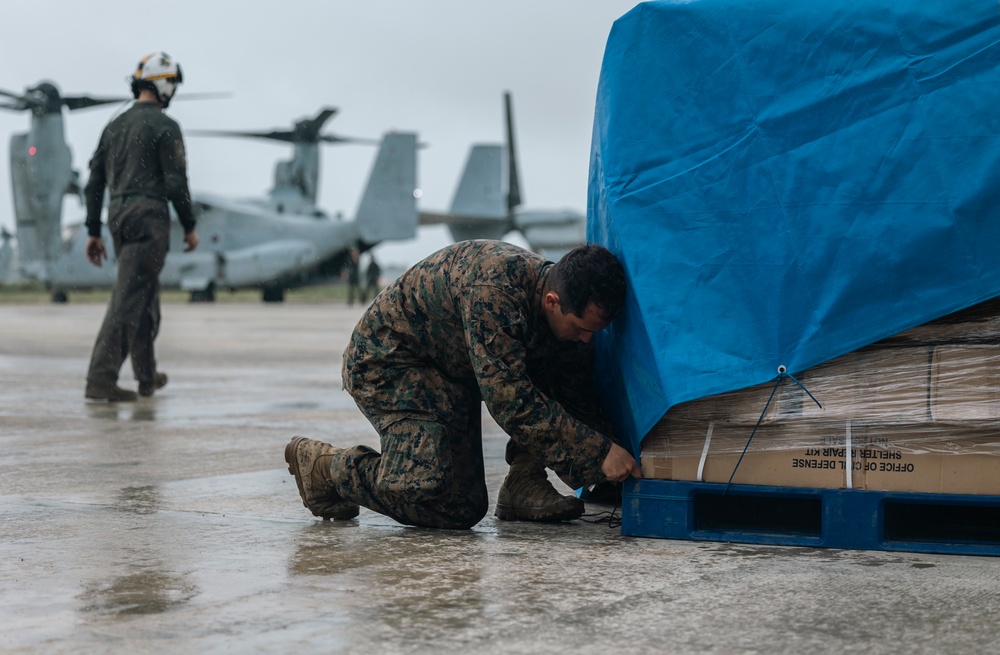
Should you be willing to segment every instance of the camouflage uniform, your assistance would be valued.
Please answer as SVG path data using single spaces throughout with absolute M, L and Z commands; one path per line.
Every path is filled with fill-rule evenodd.
M 88 235 L 101 237 L 101 213 L 105 184 L 109 189 L 108 225 L 118 260 L 117 280 L 93 351 L 87 378 L 90 383 L 116 383 L 123 360 L 131 354 L 134 375 L 139 383 L 151 383 L 156 373 L 153 343 L 158 331 L 160 317 L 159 280 L 169 243 L 170 217 L 167 202 L 172 202 L 185 232 L 191 232 L 195 225 L 186 172 L 186 161 L 180 127 L 157 106 L 149 103 L 137 103 L 106 126 L 90 164 L 90 176 L 85 190 Z
M 391 517 L 404 524 L 459 529 L 474 526 L 488 511 L 481 437 L 481 401 L 509 436 L 508 463 L 519 448 L 534 454 L 573 488 L 605 480 L 600 467 L 611 446 L 610 427 L 601 416 L 593 376 L 593 348 L 588 344 L 558 341 L 549 328 L 542 311 L 543 287 L 551 262 L 511 244 L 493 241 L 464 241 L 445 248 L 419 263 L 381 292 L 357 325 L 345 353 L 342 373 L 345 387 L 380 434 L 382 454 L 363 446 L 343 450 L 333 458 L 332 472 L 337 492 L 344 498 Z

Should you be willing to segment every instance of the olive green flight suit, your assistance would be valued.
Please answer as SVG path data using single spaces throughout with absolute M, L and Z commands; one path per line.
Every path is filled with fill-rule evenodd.
M 117 280 L 94 347 L 87 377 L 89 383 L 104 384 L 117 382 L 122 362 L 131 355 L 134 375 L 139 383 L 152 383 L 156 373 L 153 343 L 158 331 L 160 318 L 159 279 L 169 244 L 170 220 L 168 201 L 173 204 L 185 233 L 192 232 L 195 224 L 187 178 L 185 150 L 179 125 L 154 104 L 135 103 L 131 108 L 110 122 L 105 128 L 90 163 L 90 176 L 85 189 L 87 212 L 86 224 L 89 236 L 101 237 L 101 213 L 105 185 L 109 190 L 108 226 L 118 260 Z

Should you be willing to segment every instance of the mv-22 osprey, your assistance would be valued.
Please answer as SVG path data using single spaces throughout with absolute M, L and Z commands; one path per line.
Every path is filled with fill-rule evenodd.
M 205 132 L 214 135 L 227 135 L 276 140 L 293 145 L 293 158 L 276 164 L 273 188 L 265 199 L 236 200 L 192 192 L 201 243 L 196 251 L 183 253 L 182 229 L 174 216 L 170 248 L 160 280 L 163 286 L 188 290 L 193 300 L 211 300 L 218 289 L 260 288 L 264 302 L 282 302 L 285 290 L 330 279 L 341 271 L 352 246 L 364 251 L 382 241 L 414 238 L 418 221 L 416 202 L 416 133 L 391 132 L 384 135 L 354 220 L 333 219 L 316 206 L 319 171 L 319 144 L 365 141 L 319 133 L 325 123 L 338 110 L 325 107 L 316 117 L 297 121 L 292 129 L 263 132 Z M 62 196 L 81 192 L 78 175 L 72 168 L 70 150 L 65 140 L 62 107 L 72 110 L 123 102 L 124 98 L 95 98 L 87 96 L 62 96 L 52 82 L 43 82 L 21 94 L 0 90 L 0 95 L 10 99 L 0 104 L 0 108 L 31 111 L 30 131 L 10 137 L 10 157 L 21 276 L 44 281 L 56 301 L 65 301 L 70 290 L 113 286 L 117 265 L 113 252 L 102 268 L 93 267 L 85 258 L 86 230 L 83 224 L 61 225 Z M 104 242 L 112 243 L 105 227 Z
M 471 147 L 448 212 L 424 210 L 419 213 L 422 225 L 446 224 L 454 240 L 485 238 L 501 239 L 510 232 L 517 231 L 523 236 L 532 250 L 554 261 L 570 250 L 586 243 L 586 216 L 572 209 L 522 208 L 522 195 L 515 139 L 511 92 L 504 92 L 505 144 L 476 144 Z

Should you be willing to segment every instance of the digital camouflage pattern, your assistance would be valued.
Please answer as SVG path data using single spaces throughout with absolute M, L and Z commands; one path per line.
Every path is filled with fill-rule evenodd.
M 344 354 L 343 383 L 381 436 L 382 455 L 364 447 L 347 449 L 334 458 L 333 472 L 338 492 L 348 499 L 409 524 L 459 528 L 474 526 L 488 511 L 481 442 L 481 400 L 517 447 L 529 451 L 573 488 L 604 481 L 600 467 L 611 446 L 611 427 L 602 416 L 593 378 L 594 352 L 590 344 L 557 341 L 548 326 L 542 308 L 543 286 L 551 261 L 505 242 L 478 240 L 453 244 L 426 258 L 381 292 L 361 319 Z

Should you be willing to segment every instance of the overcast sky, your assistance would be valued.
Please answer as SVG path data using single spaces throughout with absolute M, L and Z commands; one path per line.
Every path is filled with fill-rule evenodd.
M 525 207 L 586 209 L 586 192 L 593 111 L 603 49 L 613 22 L 637 3 L 633 0 L 479 0 L 234 1 L 178 0 L 154 5 L 116 0 L 93 4 L 35 0 L 4 3 L 4 37 L 0 42 L 0 88 L 19 93 L 43 80 L 53 81 L 63 94 L 128 95 L 127 77 L 143 54 L 162 49 L 181 63 L 185 80 L 178 97 L 187 92 L 232 91 L 232 99 L 173 103 L 169 111 L 185 129 L 289 129 L 294 121 L 332 105 L 340 112 L 326 124 L 325 133 L 378 138 L 387 130 L 415 131 L 430 146 L 419 153 L 420 208 L 439 211 L 448 207 L 470 144 L 502 142 L 503 136 L 502 93 L 512 91 Z M 187 136 L 191 190 L 237 197 L 263 196 L 272 185 L 273 163 L 290 155 L 290 147 L 273 142 Z M 325 146 L 321 158 L 320 207 L 353 217 L 376 150 L 372 146 Z M 86 179 L 86 165 L 102 128 L 119 107 L 112 105 L 64 114 L 75 166 Z M 0 171 L 0 225 L 14 230 L 8 153 L 9 135 L 28 129 L 28 113 L 0 110 L 0 134 L 5 135 Z M 443 227 L 427 227 L 415 242 L 379 248 L 384 261 L 410 264 L 450 241 Z M 63 223 L 83 221 L 83 208 L 69 198 Z

